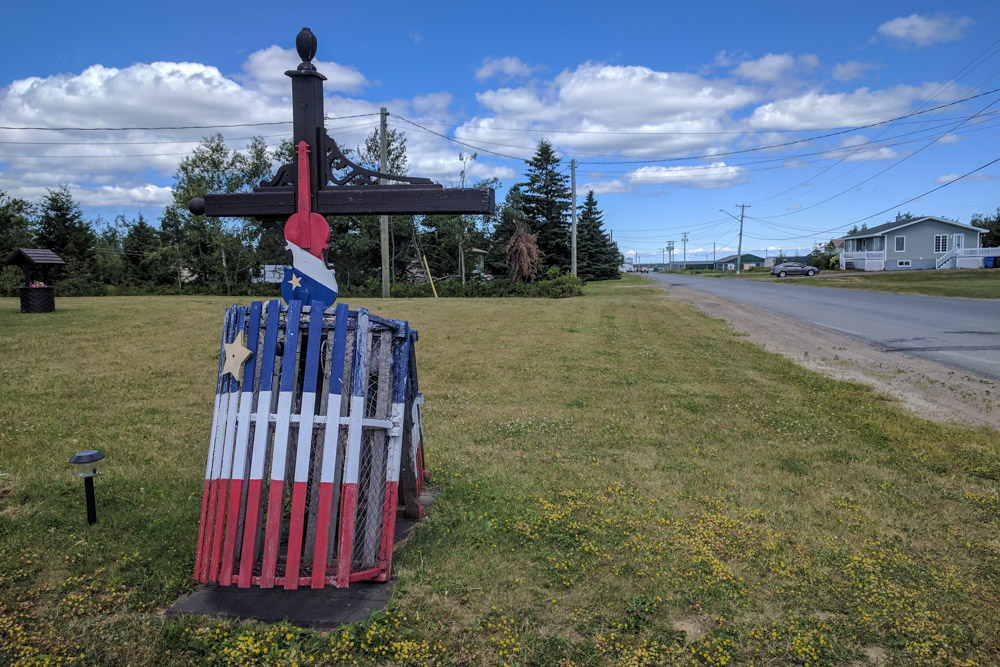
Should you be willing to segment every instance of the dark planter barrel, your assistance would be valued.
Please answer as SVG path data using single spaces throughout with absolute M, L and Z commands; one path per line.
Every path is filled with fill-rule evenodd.
M 23 313 L 44 313 L 54 311 L 54 287 L 23 287 L 19 289 L 20 299 L 20 311 Z

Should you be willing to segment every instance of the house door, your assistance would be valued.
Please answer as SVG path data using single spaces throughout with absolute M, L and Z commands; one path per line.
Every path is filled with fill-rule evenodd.
M 960 233 L 953 235 L 953 250 L 959 250 L 963 249 L 964 245 L 964 234 Z

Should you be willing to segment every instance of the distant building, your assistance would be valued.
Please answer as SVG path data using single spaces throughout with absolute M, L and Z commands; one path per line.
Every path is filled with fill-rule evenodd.
M 742 263 L 741 270 L 745 270 L 756 267 L 763 267 L 766 259 L 751 253 L 744 253 L 738 257 Z M 713 265 L 715 269 L 724 271 L 735 270 L 738 256 L 735 254 L 716 259 Z

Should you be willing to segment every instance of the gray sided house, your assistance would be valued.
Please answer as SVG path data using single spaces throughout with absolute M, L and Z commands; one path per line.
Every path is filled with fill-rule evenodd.
M 983 268 L 985 257 L 1000 256 L 1000 248 L 981 248 L 981 238 L 985 230 L 969 225 L 930 216 L 903 220 L 898 215 L 896 220 L 844 237 L 839 261 L 841 269 L 861 269 L 867 271 L 968 268 Z

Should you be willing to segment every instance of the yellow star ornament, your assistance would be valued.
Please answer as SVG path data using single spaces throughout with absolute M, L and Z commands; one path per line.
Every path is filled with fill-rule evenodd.
M 291 284 L 293 290 L 301 287 L 301 276 L 293 274 L 291 278 L 288 282 Z
M 245 346 L 243 340 L 243 334 L 241 330 L 237 335 L 233 343 L 225 343 L 225 358 L 223 370 L 223 375 L 229 373 L 238 381 L 242 381 L 243 366 L 252 354 Z

